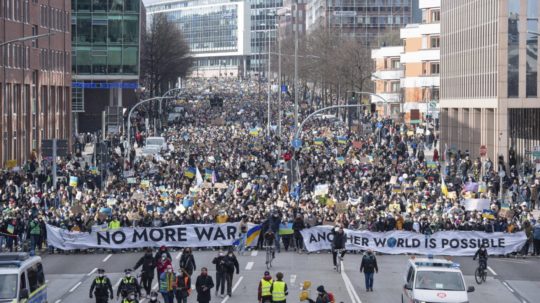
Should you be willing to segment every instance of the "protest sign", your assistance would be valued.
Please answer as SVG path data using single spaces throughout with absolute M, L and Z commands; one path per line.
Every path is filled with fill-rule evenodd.
M 328 194 L 329 190 L 329 185 L 327 184 L 318 184 L 316 185 L 315 186 L 314 195 L 317 196 L 323 196 Z
M 99 231 L 94 233 L 78 232 L 73 232 L 50 225 L 46 224 L 48 245 L 64 250 L 83 249 L 92 248 L 115 249 L 121 249 L 165 246 L 170 247 L 198 247 L 231 246 L 239 238 L 240 232 L 240 223 L 226 223 L 224 224 L 196 224 L 178 225 L 156 228 L 151 227 L 127 228 Z M 248 229 L 255 227 L 255 224 L 248 224 Z M 251 241 L 250 243 L 257 243 L 257 241 Z
M 353 230 L 345 230 L 347 238 L 346 249 L 351 250 L 364 250 L 371 249 L 378 252 L 389 254 L 425 254 L 459 256 L 473 256 L 482 243 L 487 247 L 488 253 L 494 255 L 505 255 L 520 250 L 527 238 L 524 232 L 512 233 L 503 233 L 499 232 L 491 233 L 472 231 L 444 231 L 435 233 L 428 237 L 424 234 L 405 231 L 376 232 Z M 316 226 L 301 231 L 306 249 L 311 252 L 321 250 L 330 250 L 333 236 L 331 232 L 332 226 Z
M 487 199 L 465 199 L 461 201 L 461 205 L 464 206 L 466 211 L 473 211 L 475 210 L 482 211 L 485 209 L 490 209 L 491 200 Z

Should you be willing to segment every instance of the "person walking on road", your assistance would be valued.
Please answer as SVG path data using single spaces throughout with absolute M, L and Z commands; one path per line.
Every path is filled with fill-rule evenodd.
M 176 291 L 175 293 L 177 300 L 178 303 L 187 303 L 189 295 L 191 294 L 191 279 L 187 272 L 183 269 L 180 269 L 176 277 Z
M 134 271 L 135 270 L 142 266 L 141 277 L 141 285 L 144 289 L 147 297 L 149 296 L 151 291 L 153 278 L 154 278 L 154 270 L 156 267 L 156 261 L 152 253 L 152 249 L 148 248 L 145 253 L 145 255 L 140 258 L 134 267 Z
M 94 295 L 96 299 L 96 303 L 108 303 L 109 297 L 112 301 L 114 293 L 111 282 L 109 278 L 105 276 L 105 269 L 98 269 L 98 275 L 91 284 L 89 296 L 91 299 Z
M 317 287 L 317 290 L 318 294 L 316 299 L 314 300 L 308 298 L 308 301 L 311 303 L 331 303 L 330 298 L 323 285 L 321 285 Z
M 125 272 L 125 276 L 121 281 L 118 287 L 117 292 L 117 297 L 127 298 L 128 294 L 131 292 L 136 292 L 139 296 L 140 298 L 141 293 L 139 284 L 138 283 L 136 278 L 132 276 L 132 272 L 131 269 L 126 269 Z
M 159 278 L 161 275 L 161 274 L 165 272 L 169 265 L 172 266 L 172 258 L 171 258 L 169 253 L 162 252 L 157 259 L 156 264 L 156 268 Z
M 539 217 L 536 224 L 534 225 L 533 230 L 533 241 L 534 255 L 538 256 L 539 254 L 540 256 L 540 217 Z
M 287 284 L 283 281 L 283 273 L 279 272 L 276 275 L 276 281 L 273 282 L 271 286 L 272 302 L 273 303 L 286 303 L 286 297 L 288 294 Z
M 226 272 L 225 257 L 224 252 L 220 251 L 217 257 L 214 258 L 212 262 L 216 267 L 216 284 L 215 295 L 218 296 L 218 292 L 221 292 L 221 296 L 223 299 L 225 290 Z
M 136 297 L 136 293 L 134 291 L 130 291 L 127 296 L 127 297 L 122 300 L 121 303 L 139 303 L 139 302 Z
M 344 232 L 344 230 L 342 226 L 337 226 L 332 231 L 333 236 L 332 248 L 333 262 L 334 266 L 334 270 L 337 270 L 337 266 L 341 266 L 337 264 L 337 258 L 338 250 L 341 250 L 341 258 L 343 258 L 345 254 L 346 236 Z
M 374 273 L 378 273 L 378 267 L 376 258 L 371 249 L 369 249 L 362 259 L 360 268 L 360 272 L 364 272 L 365 280 L 366 291 L 373 291 Z
M 259 284 L 258 289 L 258 297 L 259 303 L 270 303 L 272 300 L 272 294 L 271 289 L 273 282 L 272 278 L 269 272 L 265 270 L 264 275 Z
M 201 270 L 201 274 L 197 277 L 196 284 L 197 298 L 197 302 L 202 303 L 209 303 L 211 299 L 211 290 L 214 286 L 214 283 L 211 276 L 208 275 L 208 271 L 206 267 L 202 267 Z
M 234 253 L 232 247 L 224 258 L 225 264 L 225 280 L 227 284 L 227 294 L 229 297 L 232 296 L 232 283 L 235 270 L 236 268 L 236 274 L 239 274 L 239 263 Z
M 196 269 L 196 265 L 195 261 L 191 248 L 185 248 L 182 254 L 179 264 L 181 269 L 183 269 L 187 272 L 190 277 L 193 273 Z
M 164 299 L 164 303 L 174 303 L 175 294 L 177 286 L 176 283 L 176 277 L 172 265 L 168 265 L 166 271 L 161 274 L 159 280 L 159 290 L 162 295 Z

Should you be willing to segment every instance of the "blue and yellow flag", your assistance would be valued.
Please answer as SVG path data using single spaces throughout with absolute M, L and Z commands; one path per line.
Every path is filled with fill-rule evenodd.
M 339 165 L 343 165 L 345 162 L 345 158 L 342 156 L 340 156 L 336 158 L 336 160 Z
M 184 172 L 184 176 L 185 176 L 190 179 L 193 179 L 195 177 L 196 171 L 195 167 L 190 167 L 186 168 Z
M 279 227 L 279 235 L 290 235 L 294 232 L 292 228 L 293 223 L 281 223 Z
M 250 128 L 250 132 L 249 130 L 250 135 L 255 136 L 259 136 L 259 134 L 260 130 L 257 128 L 252 128 L 251 130 Z
M 392 192 L 395 193 L 401 193 L 401 185 L 398 184 L 394 184 L 392 187 Z
M 347 142 L 347 137 L 345 136 L 338 136 L 337 139 L 338 143 L 341 144 L 346 144 Z
M 214 170 L 212 169 L 207 169 L 209 168 L 205 169 L 205 180 L 210 180 L 208 181 L 212 180 L 212 177 L 214 173 Z
M 321 137 L 317 138 L 314 138 L 313 143 L 316 145 L 323 145 L 324 143 L 324 138 L 320 138 Z

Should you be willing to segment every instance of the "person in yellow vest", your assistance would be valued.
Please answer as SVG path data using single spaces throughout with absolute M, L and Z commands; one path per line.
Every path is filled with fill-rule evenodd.
M 112 286 L 110 279 L 105 275 L 105 269 L 98 269 L 98 277 L 96 277 L 92 283 L 90 290 L 89 297 L 92 298 L 94 294 L 96 298 L 96 303 L 108 303 L 109 297 L 112 301 L 114 292 Z
M 272 296 L 272 303 L 286 303 L 286 297 L 288 294 L 287 284 L 283 281 L 283 273 L 279 272 L 275 275 L 277 280 L 272 283 L 271 290 L 270 289 Z
M 139 302 L 136 297 L 136 293 L 133 291 L 131 291 L 126 298 L 121 301 L 123 303 L 139 303 Z
M 269 272 L 265 270 L 264 275 L 259 284 L 258 289 L 258 297 L 259 303 L 271 303 L 272 301 L 272 294 L 271 289 L 273 281 L 271 276 Z
M 112 220 L 109 222 L 108 227 L 110 229 L 119 229 L 121 227 L 120 222 L 117 218 L 116 216 L 113 216 Z

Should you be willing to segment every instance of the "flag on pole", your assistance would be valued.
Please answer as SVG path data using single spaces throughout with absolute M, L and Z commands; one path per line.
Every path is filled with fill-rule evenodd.
M 313 143 L 316 145 L 323 145 L 324 143 L 324 139 L 322 138 L 314 138 Z
M 441 193 L 446 197 L 448 194 L 448 189 L 445 183 L 444 177 L 441 174 Z
M 204 181 L 200 172 L 198 168 L 196 166 L 196 184 L 199 188 L 204 182 Z
M 184 172 L 184 176 L 185 176 L 190 179 L 193 179 L 194 178 L 196 173 L 196 169 L 193 167 L 189 167 L 187 168 L 186 168 Z
M 214 184 L 218 182 L 217 178 L 217 174 L 215 170 L 212 171 L 211 180 L 212 184 Z
M 345 160 L 343 156 L 340 156 L 336 158 L 337 162 L 339 165 L 343 165 L 345 162 Z

